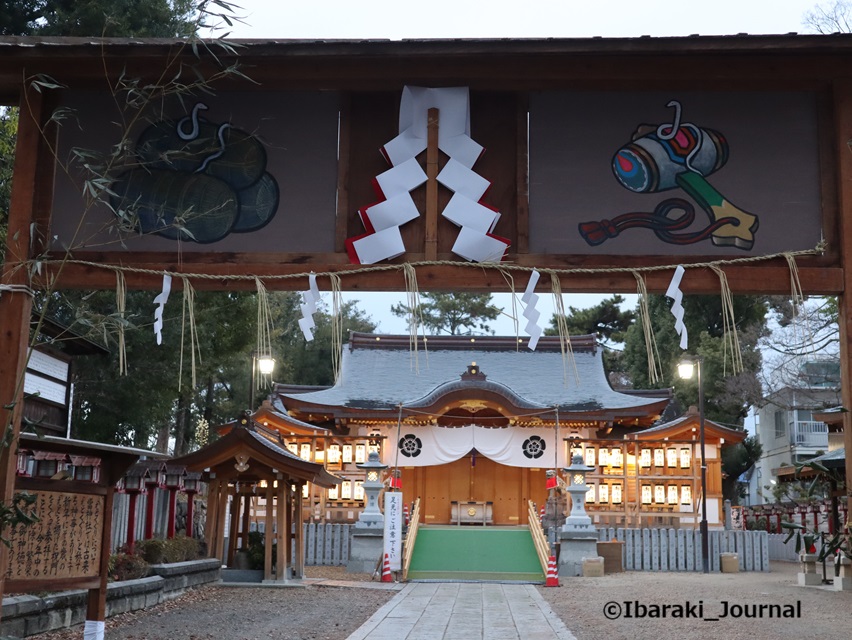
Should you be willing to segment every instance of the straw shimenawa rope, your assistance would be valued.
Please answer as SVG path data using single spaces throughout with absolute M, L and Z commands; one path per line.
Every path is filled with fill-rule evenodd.
M 742 371 L 742 360 L 736 332 L 730 288 L 720 266 L 750 264 L 781 258 L 786 259 L 791 269 L 791 280 L 799 290 L 793 294 L 795 307 L 802 298 L 794 256 L 824 255 L 827 244 L 823 241 L 812 249 L 684 264 L 664 264 L 644 267 L 603 267 L 597 268 L 577 267 L 558 269 L 533 267 L 508 263 L 482 263 L 447 260 L 397 264 L 363 265 L 356 268 L 317 273 L 316 276 L 327 276 L 332 279 L 332 288 L 340 286 L 340 278 L 363 274 L 403 270 L 408 297 L 410 345 L 414 355 L 412 366 L 419 371 L 417 355 L 418 345 L 418 328 L 422 323 L 415 267 L 444 266 L 458 268 L 497 269 L 506 277 L 513 271 L 528 273 L 536 270 L 551 277 L 563 358 L 573 358 L 561 296 L 560 275 L 612 273 L 647 273 L 673 270 L 679 265 L 687 269 L 710 268 L 718 274 L 722 285 L 723 313 L 725 320 L 726 356 L 730 350 L 734 372 Z M 120 274 L 167 275 L 180 278 L 184 281 L 184 318 L 189 315 L 190 335 L 193 345 L 192 354 L 193 384 L 195 379 L 195 356 L 196 342 L 193 304 L 194 294 L 189 280 L 216 280 L 225 282 L 251 279 L 274 281 L 307 279 L 311 272 L 261 275 L 192 273 L 145 268 L 66 258 L 54 260 L 41 259 L 21 262 L 19 266 L 63 266 L 71 264 L 96 269 L 106 269 Z M 0 290 L 16 291 L 21 290 L 31 293 L 29 289 L 4 285 Z M 183 332 L 181 338 L 181 366 L 183 359 Z M 339 358 L 342 349 L 334 348 L 335 357 Z M 563 368 L 567 384 L 567 363 Z M 574 362 L 575 377 L 579 378 Z M 333 334 L 340 336 L 339 328 Z
M 813 249 L 777 253 L 758 256 L 751 256 L 685 264 L 681 262 L 670 264 L 641 267 L 576 267 L 559 269 L 551 268 L 542 268 L 506 263 L 480 263 L 448 260 L 436 261 L 422 261 L 399 264 L 364 265 L 354 268 L 331 272 L 317 272 L 316 276 L 327 276 L 333 273 L 342 277 L 362 274 L 404 270 L 409 267 L 444 266 L 459 268 L 498 269 L 507 271 L 530 272 L 537 269 L 541 274 L 556 275 L 566 275 L 612 273 L 632 273 L 636 271 L 643 273 L 671 271 L 680 265 L 686 269 L 701 268 L 711 268 L 717 266 L 751 264 L 790 256 L 824 255 L 826 244 L 822 242 Z M 62 260 L 38 260 L 44 266 L 71 264 L 93 268 L 159 276 L 166 274 L 176 277 L 224 281 L 252 280 L 256 277 L 270 281 L 307 279 L 311 272 L 257 275 L 229 274 L 210 274 L 175 272 L 159 269 L 150 269 L 72 259 Z

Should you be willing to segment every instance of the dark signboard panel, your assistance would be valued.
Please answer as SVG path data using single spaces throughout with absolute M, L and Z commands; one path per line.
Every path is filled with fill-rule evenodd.
M 816 97 L 809 92 L 559 92 L 533 92 L 530 109 L 530 253 L 538 254 L 657 255 L 761 255 L 816 247 L 822 233 Z

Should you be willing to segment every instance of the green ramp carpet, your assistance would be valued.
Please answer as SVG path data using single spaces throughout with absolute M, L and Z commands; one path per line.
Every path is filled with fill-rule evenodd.
M 544 582 L 545 576 L 535 550 L 531 534 L 527 527 L 420 526 L 417 536 L 408 575 L 409 580 L 476 580 Z

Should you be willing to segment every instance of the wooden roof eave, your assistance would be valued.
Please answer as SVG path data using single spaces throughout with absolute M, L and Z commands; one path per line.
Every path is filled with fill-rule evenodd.
M 199 450 L 178 458 L 171 460 L 171 464 L 182 464 L 190 471 L 200 471 L 217 466 L 235 458 L 238 453 L 245 451 L 251 458 L 264 465 L 295 478 L 312 482 L 325 487 L 340 483 L 339 479 L 325 471 L 322 465 L 286 455 L 280 454 L 254 437 L 249 430 L 242 428 L 234 428 L 227 435 Z
M 262 406 L 251 415 L 251 419 L 267 428 L 272 428 L 282 432 L 287 431 L 297 435 L 308 435 L 313 436 L 332 435 L 331 431 L 324 427 L 311 425 L 307 426 L 294 419 L 288 419 L 289 417 L 271 409 Z
M 79 456 L 97 457 L 101 459 L 101 484 L 113 484 L 119 480 L 129 468 L 143 456 L 150 458 L 166 458 L 165 454 L 158 453 L 140 449 L 84 441 L 53 436 L 38 436 L 28 433 L 21 433 L 18 442 L 18 448 L 65 453 Z
M 381 421 L 396 422 L 398 418 L 399 405 L 390 405 L 380 408 L 365 408 L 325 405 L 300 401 L 294 397 L 286 396 L 289 410 L 296 412 L 301 416 L 321 416 L 330 419 L 371 419 Z M 607 408 L 589 411 L 572 411 L 565 407 L 558 407 L 560 421 L 580 421 L 611 422 L 619 420 L 654 417 L 659 416 L 671 400 L 664 398 L 657 402 L 640 406 L 617 409 Z M 445 404 L 439 400 L 427 407 L 417 409 L 418 415 Z M 530 415 L 530 409 L 513 406 L 518 415 Z M 554 408 L 542 408 L 540 413 L 553 415 Z M 435 411 L 435 417 L 440 416 L 440 412 Z M 405 415 L 405 407 L 402 414 Z
M 698 417 L 694 417 L 676 423 L 667 428 L 654 428 L 649 434 L 647 431 L 628 434 L 628 439 L 644 441 L 657 441 L 665 438 L 676 439 L 681 436 L 687 435 L 691 437 L 693 433 L 697 434 L 700 426 Z M 705 439 L 724 439 L 726 444 L 737 444 L 742 442 L 748 435 L 746 431 L 727 428 L 705 419 Z

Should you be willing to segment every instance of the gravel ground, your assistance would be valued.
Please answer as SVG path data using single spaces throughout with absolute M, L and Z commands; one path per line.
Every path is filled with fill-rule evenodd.
M 310 585 L 304 588 L 264 588 L 207 586 L 188 592 L 176 599 L 145 610 L 118 615 L 107 619 L 105 636 L 107 640 L 344 640 L 397 592 L 356 587 L 371 581 L 368 574 L 347 574 L 343 567 L 306 567 L 306 577 L 336 580 L 352 580 L 355 588 Z M 32 636 L 27 640 L 79 640 L 82 636 L 82 625 L 69 629 Z
M 831 591 L 823 588 L 797 586 L 798 564 L 775 562 L 768 573 L 750 572 L 724 574 L 628 572 L 587 579 L 563 580 L 561 588 L 539 588 L 540 593 L 579 640 L 663 640 L 679 638 L 718 638 L 728 640 L 771 640 L 787 638 L 852 638 L 852 593 Z M 626 601 L 648 605 L 703 604 L 703 618 L 720 617 L 723 613 L 723 602 L 727 601 L 732 612 L 735 605 L 758 605 L 762 604 L 793 605 L 801 601 L 801 618 L 768 618 L 765 612 L 762 619 L 741 617 L 707 621 L 701 619 L 672 617 L 673 611 L 665 618 L 625 618 Z M 607 603 L 619 604 L 623 616 L 610 621 L 604 613 Z M 612 616 L 618 610 L 610 604 L 605 610 Z
M 689 638 L 723 638 L 727 640 L 752 640 L 794 638 L 849 638 L 852 615 L 852 594 L 817 588 L 797 587 L 796 564 L 774 562 L 770 573 L 711 574 L 630 572 L 586 579 L 562 579 L 562 588 L 538 588 L 541 594 L 578 640 L 663 640 Z M 356 581 L 351 588 L 313 585 L 300 589 L 229 588 L 210 586 L 192 591 L 173 601 L 140 612 L 124 614 L 107 620 L 106 640 L 344 640 L 376 610 L 398 592 L 359 588 Z M 676 617 L 676 610 L 670 610 L 665 618 L 653 618 L 653 605 L 689 605 L 704 618 L 720 617 L 723 612 L 723 601 L 733 605 L 801 605 L 801 618 L 745 618 L 731 618 L 714 621 Z M 339 567 L 307 567 L 307 577 L 370 582 L 370 575 L 348 574 Z M 35 640 L 80 640 L 81 627 L 31 637 Z M 649 615 L 642 618 L 626 618 L 626 601 L 647 606 Z M 623 616 L 610 621 L 604 613 L 607 602 L 620 605 Z M 612 616 L 612 604 L 605 610 Z

